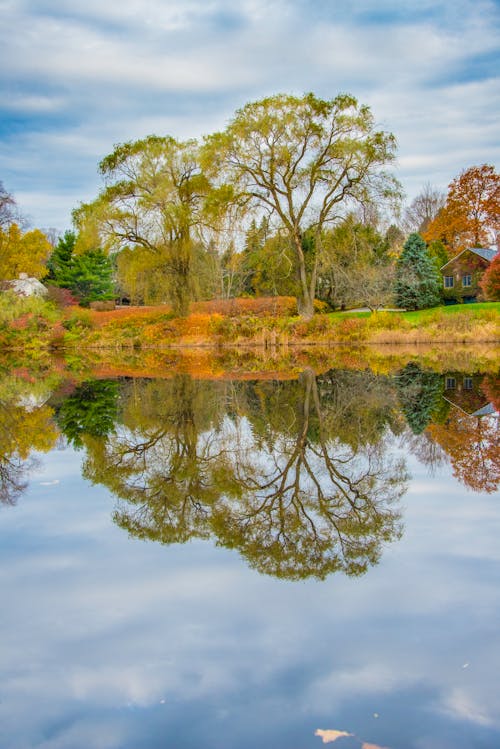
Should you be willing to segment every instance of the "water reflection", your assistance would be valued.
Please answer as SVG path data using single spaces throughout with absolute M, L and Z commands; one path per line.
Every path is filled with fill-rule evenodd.
M 182 374 L 170 380 L 129 382 L 118 428 L 105 438 L 86 433 L 84 477 L 108 487 L 125 502 L 115 514 L 115 521 L 133 535 L 165 543 L 184 542 L 192 538 L 212 538 L 220 545 L 238 550 L 258 571 L 293 580 L 312 576 L 322 578 L 339 569 L 351 575 L 361 574 L 380 557 L 382 544 L 398 537 L 401 530 L 397 501 L 405 491 L 407 477 L 404 462 L 387 454 L 386 426 L 396 418 L 373 375 L 352 374 L 352 388 L 345 387 L 346 372 L 338 383 L 334 374 L 317 380 L 312 370 L 306 370 L 296 382 L 236 384 L 197 382 Z
M 53 409 L 46 404 L 51 392 L 46 388 L 44 383 L 36 382 L 24 372 L 19 372 L 0 377 L 0 502 L 6 504 L 15 504 L 27 487 L 30 472 L 36 467 L 38 461 L 32 456 L 33 451 L 47 452 L 53 448 L 57 440 L 58 432 L 53 420 Z
M 332 370 L 319 376 L 308 368 L 295 380 L 242 382 L 197 380 L 181 374 L 162 380 L 87 380 L 61 388 L 54 394 L 29 389 L 29 377 L 4 377 L 0 386 L 0 500 L 13 503 L 26 487 L 31 452 L 52 449 L 60 432 L 70 444 L 85 451 L 83 477 L 109 488 L 120 501 L 114 514 L 115 522 L 133 536 L 166 544 L 183 543 L 194 538 L 213 539 L 218 545 L 237 550 L 255 570 L 275 576 L 295 580 L 313 576 L 322 579 L 336 571 L 358 576 L 379 560 L 384 545 L 399 538 L 403 529 L 399 501 L 406 490 L 408 475 L 405 462 L 395 449 L 397 439 L 432 471 L 449 461 L 457 478 L 471 490 L 494 492 L 500 483 L 500 460 L 498 446 L 498 377 L 453 372 L 437 373 L 412 362 L 391 375 L 377 376 L 370 371 Z

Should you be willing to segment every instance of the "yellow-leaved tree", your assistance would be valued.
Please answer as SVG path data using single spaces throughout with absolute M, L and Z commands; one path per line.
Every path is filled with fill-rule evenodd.
M 18 225 L 14 223 L 8 227 L 0 230 L 0 280 L 9 280 L 17 278 L 21 272 L 33 277 L 40 279 L 47 275 L 46 261 L 52 251 L 52 247 L 42 230 L 36 229 L 23 233 Z

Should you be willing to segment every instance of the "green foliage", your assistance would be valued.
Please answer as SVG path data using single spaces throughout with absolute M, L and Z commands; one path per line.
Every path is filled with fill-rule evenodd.
M 103 438 L 114 431 L 114 426 L 117 415 L 118 393 L 118 382 L 109 380 L 86 381 L 78 386 L 72 395 L 65 399 L 56 415 L 57 422 L 61 430 L 71 444 L 78 448 L 82 447 L 84 435 Z
M 440 240 L 434 240 L 429 243 L 428 248 L 428 252 L 434 263 L 438 272 L 440 271 L 441 267 L 447 263 L 449 259 L 444 243 Z
M 110 260 L 101 249 L 88 251 L 80 255 L 73 255 L 70 261 L 66 267 L 60 267 L 58 274 L 58 285 L 67 288 L 79 299 L 81 306 L 88 306 L 90 302 L 98 300 L 114 299 L 112 276 L 112 265 Z
M 19 296 L 11 292 L 4 292 L 0 294 L 0 326 L 8 325 L 21 318 L 30 316 L 31 317 L 43 319 L 48 323 L 52 323 L 59 319 L 59 314 L 54 305 L 35 295 L 24 297 Z
M 439 305 L 441 284 L 441 279 L 434 263 L 428 252 L 424 241 L 419 234 L 415 233 L 409 236 L 404 246 L 403 251 L 397 262 L 396 271 L 396 277 L 394 289 L 396 298 L 396 303 L 399 307 L 410 310 L 417 310 Z
M 60 237 L 56 246 L 50 256 L 47 263 L 48 275 L 47 282 L 51 282 L 53 286 L 65 286 L 61 281 L 67 273 L 71 266 L 77 237 L 76 233 L 72 231 L 66 231 L 63 237 Z
M 433 372 L 424 370 L 417 363 L 411 362 L 398 373 L 396 380 L 399 400 L 408 425 L 414 434 L 421 434 L 432 420 L 433 416 L 439 409 L 441 405 L 443 388 L 443 377 Z
M 312 317 L 316 284 L 316 262 L 317 240 L 327 223 L 337 218 L 342 205 L 351 198 L 363 203 L 397 197 L 399 184 L 383 170 L 384 165 L 392 161 L 395 154 L 395 140 L 392 134 L 376 130 L 371 112 L 351 95 L 343 94 L 331 100 L 323 100 L 310 93 L 300 97 L 281 94 L 250 103 L 238 111 L 224 132 L 215 134 L 206 139 L 203 157 L 215 180 L 221 184 L 234 186 L 231 200 L 233 207 L 272 215 L 288 238 L 294 254 L 299 284 L 298 307 L 304 317 Z M 306 238 L 307 229 L 312 231 L 313 242 Z
M 388 239 L 380 234 L 373 226 L 360 222 L 356 215 L 350 213 L 338 226 L 324 232 L 321 238 L 321 252 L 319 256 L 318 279 L 318 295 L 332 307 L 346 308 L 360 306 L 367 306 L 371 309 L 376 309 L 392 301 L 392 261 L 389 253 L 391 245 Z
M 202 223 L 203 198 L 209 190 L 208 181 L 200 169 L 196 141 L 179 142 L 171 137 L 149 136 L 141 140 L 117 145 L 112 153 L 101 161 L 100 169 L 108 185 L 93 203 L 81 206 L 73 215 L 80 232 L 83 246 L 96 246 L 96 240 L 107 251 L 126 251 L 118 265 L 119 282 L 123 293 L 133 298 L 155 298 L 159 295 L 172 304 L 177 314 L 186 315 L 193 295 L 193 253 L 197 244 L 193 235 Z M 138 253 L 134 258 L 135 271 L 126 270 L 125 263 L 133 251 Z M 152 280 L 152 289 L 148 285 L 153 275 L 162 276 L 159 282 Z

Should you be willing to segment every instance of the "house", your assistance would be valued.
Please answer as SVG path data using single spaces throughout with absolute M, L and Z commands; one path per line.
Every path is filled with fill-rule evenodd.
M 483 274 L 497 253 L 497 249 L 473 248 L 467 248 L 443 265 L 440 270 L 443 278 L 443 295 L 446 302 L 468 302 L 479 301 L 483 298 L 479 282 Z
M 25 273 L 20 273 L 18 279 L 8 281 L 3 283 L 3 289 L 12 291 L 19 296 L 46 296 L 48 292 L 47 288 L 38 280 L 36 278 L 30 277 Z
M 444 376 L 444 389 L 443 396 L 446 401 L 460 410 L 465 414 L 471 416 L 478 416 L 495 414 L 495 410 L 480 386 L 485 376 L 477 374 L 465 374 L 458 372 L 447 372 Z

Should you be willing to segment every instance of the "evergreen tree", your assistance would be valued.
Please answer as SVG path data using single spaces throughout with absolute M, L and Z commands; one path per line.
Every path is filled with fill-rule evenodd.
M 60 268 L 57 280 L 57 285 L 70 289 L 80 302 L 81 306 L 88 306 L 91 301 L 114 299 L 112 276 L 113 271 L 111 261 L 101 249 L 96 249 L 72 257 L 66 268 Z
M 83 436 L 88 435 L 95 437 L 105 437 L 113 432 L 117 415 L 119 388 L 118 382 L 109 380 L 100 380 L 98 381 L 85 381 L 63 402 L 56 415 L 57 423 L 70 444 L 77 448 L 83 447 Z
M 417 310 L 438 305 L 440 300 L 441 279 L 424 241 L 418 233 L 413 233 L 407 239 L 397 263 L 396 272 L 395 290 L 396 302 L 399 307 L 411 310 Z
M 45 281 L 55 286 L 59 286 L 63 285 L 59 281 L 62 275 L 66 273 L 71 265 L 72 259 L 77 237 L 75 233 L 71 231 L 66 231 L 62 238 L 60 237 L 56 246 L 50 256 L 47 262 L 47 266 L 49 273 Z
M 421 369 L 418 363 L 410 362 L 398 373 L 396 381 L 399 400 L 408 425 L 414 434 L 422 434 L 442 405 L 443 378 L 434 372 Z

